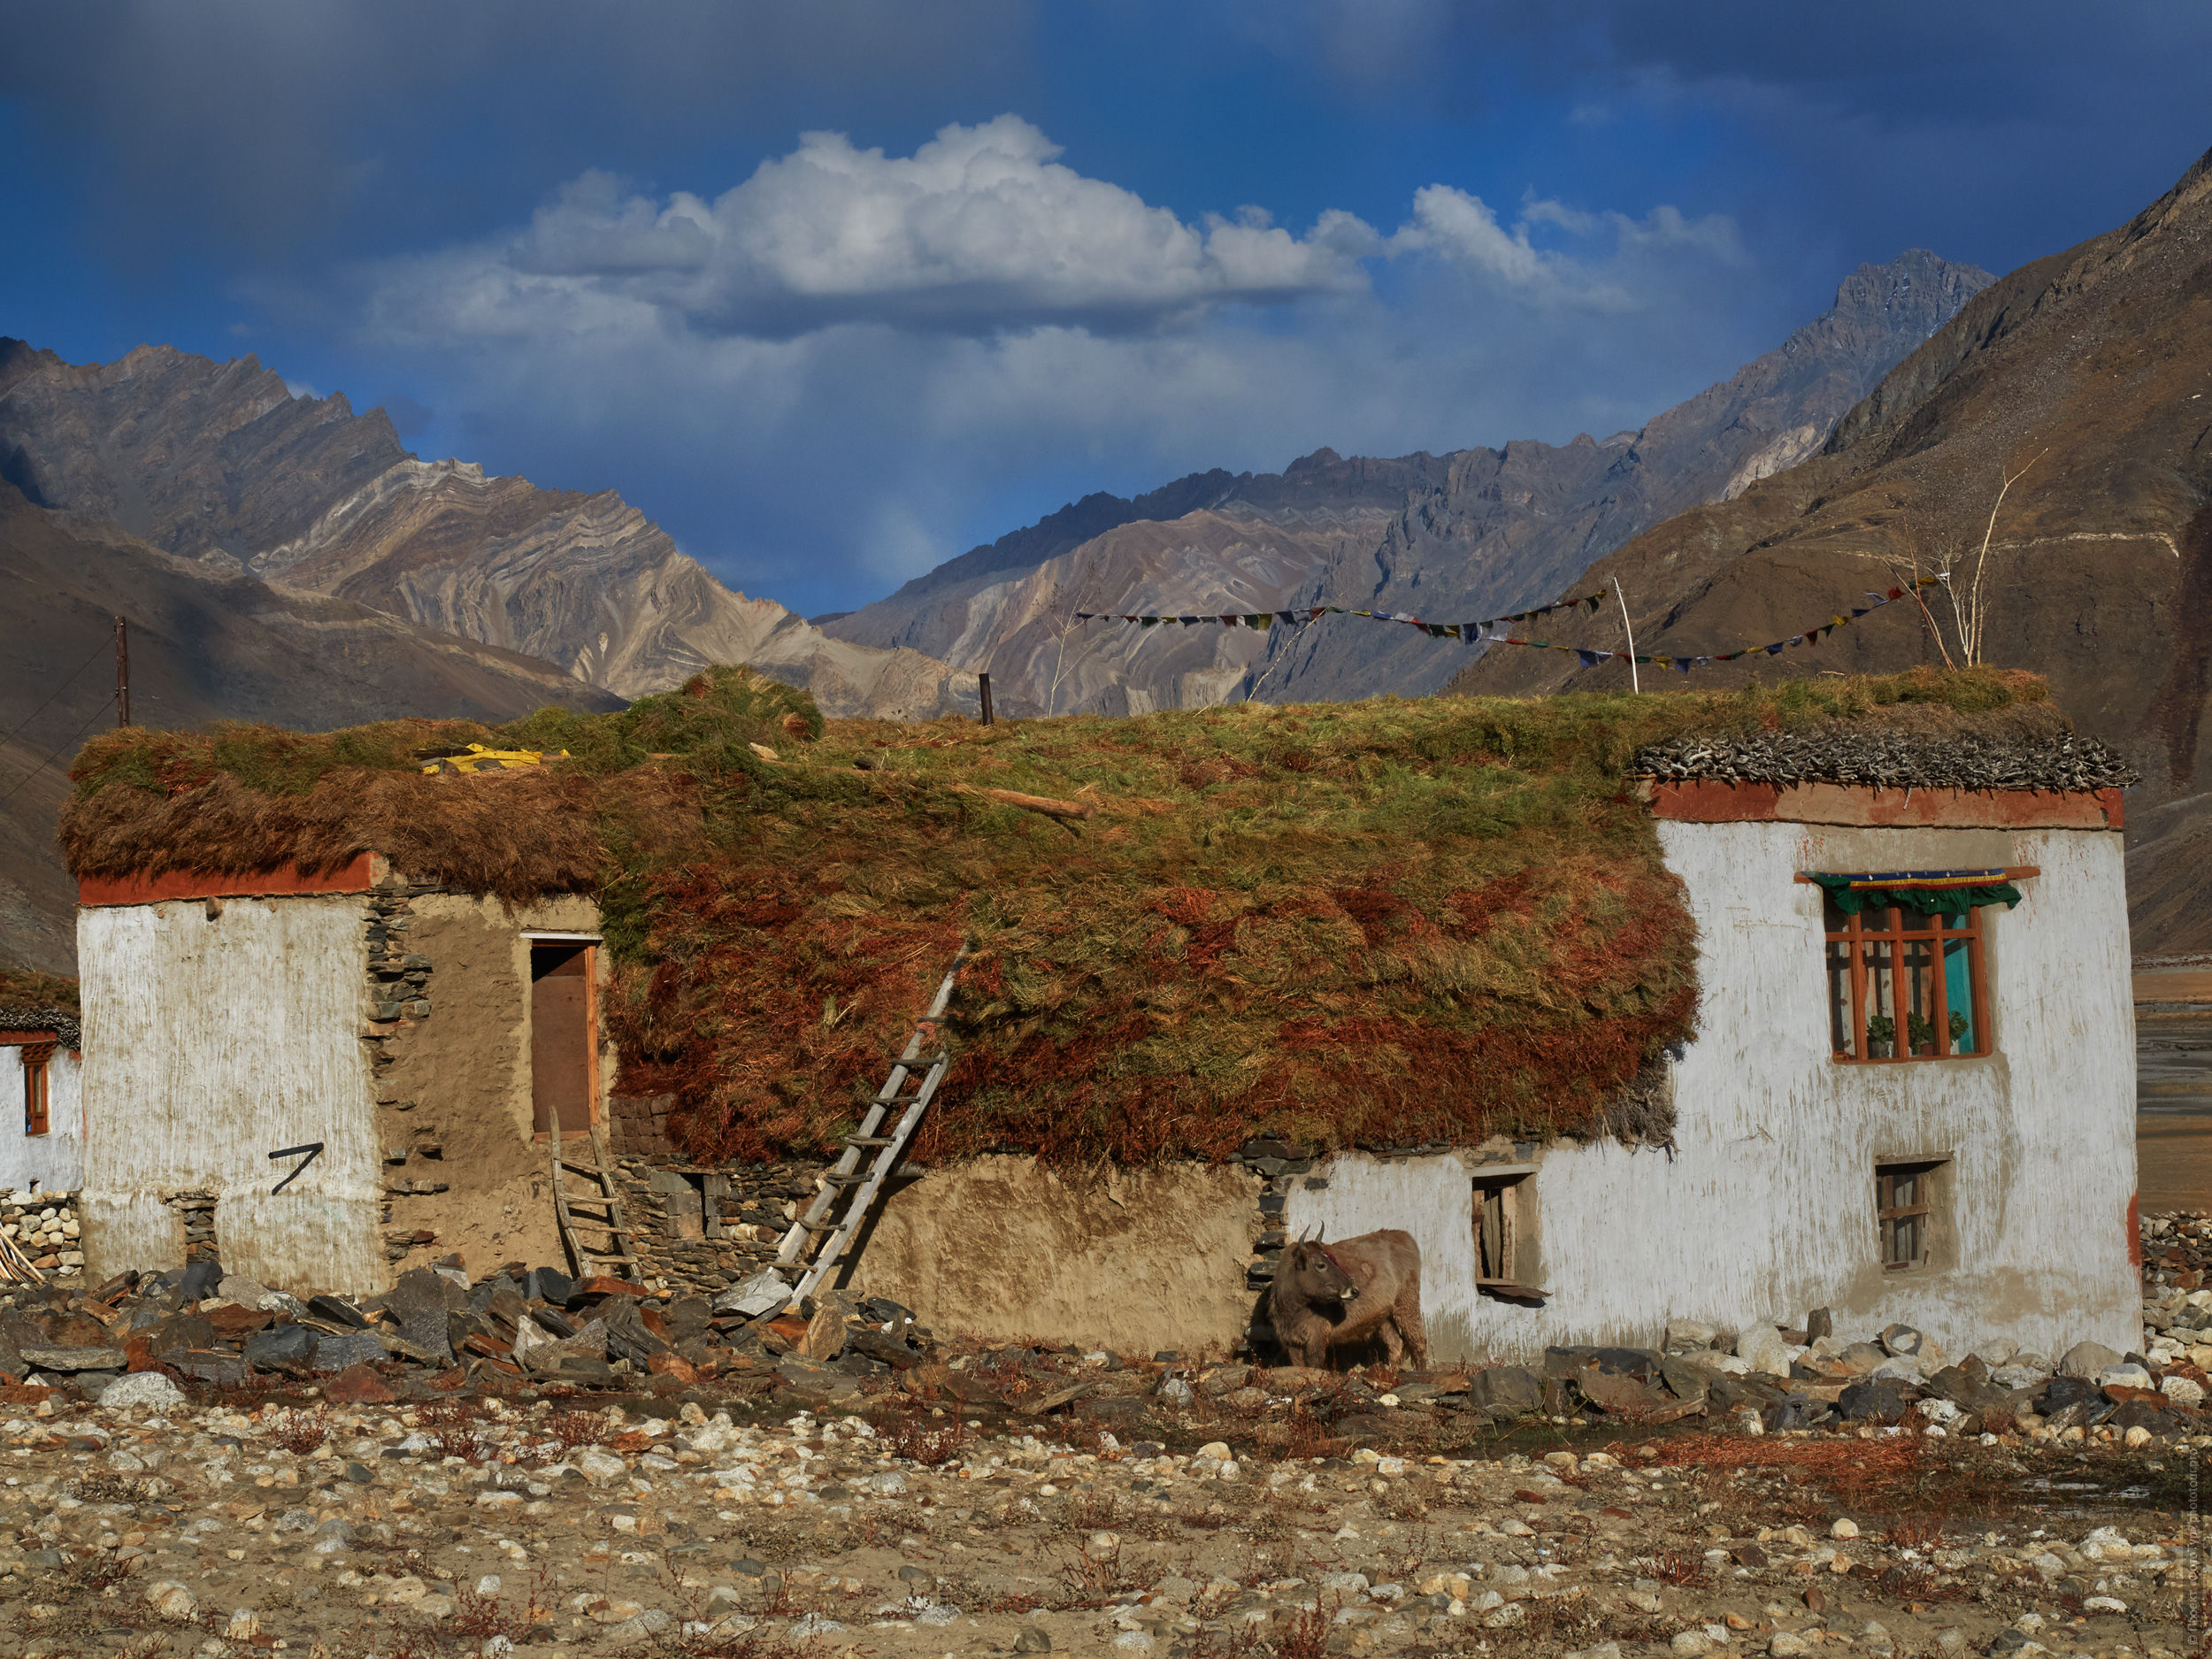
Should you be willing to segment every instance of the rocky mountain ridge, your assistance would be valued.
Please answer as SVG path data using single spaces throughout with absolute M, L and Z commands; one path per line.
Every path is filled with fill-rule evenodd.
M 1810 454 L 1883 376 L 1993 280 L 1989 273 L 1916 249 L 1883 265 L 1863 265 L 1839 285 L 1832 309 L 1732 376 L 1655 417 L 1639 431 L 1558 446 L 1526 442 L 1459 452 L 1439 488 L 1406 504 L 1374 547 L 1338 558 L 1290 603 L 1334 603 L 1460 620 L 1513 612 L 1563 595 L 1594 559 L 1648 527 L 1701 503 L 1727 499 Z M 1269 699 L 1286 701 L 1433 692 L 1464 664 L 1414 631 L 1341 626 L 1274 640 Z
M 296 397 L 252 356 L 221 364 L 162 346 L 142 346 L 112 364 L 73 365 L 14 341 L 0 340 L 0 473 L 35 505 L 112 525 L 163 553 L 373 607 L 434 629 L 553 662 L 576 680 L 628 698 L 676 686 L 705 662 L 745 662 L 810 689 L 832 714 L 931 714 L 973 704 L 972 685 L 954 684 L 944 666 L 909 651 L 865 649 L 827 636 L 777 604 L 733 593 L 679 549 L 665 533 L 612 492 L 555 491 L 456 461 L 424 462 L 405 449 L 381 409 L 357 416 L 342 394 Z
M 65 972 L 73 962 L 74 894 L 54 843 L 55 818 L 70 788 L 68 767 L 82 737 L 114 718 L 113 618 L 127 618 L 134 719 L 145 726 L 199 726 L 219 719 L 265 721 L 314 730 L 414 714 L 507 721 L 552 702 L 591 711 L 620 706 L 621 700 L 534 658 L 428 629 L 349 600 L 269 587 L 227 559 L 178 559 L 99 521 L 36 507 L 14 486 L 0 481 L 0 613 L 11 621 L 0 645 L 0 961 Z
M 1846 416 L 1818 455 L 1658 526 L 1594 564 L 1576 584 L 1619 580 L 1629 595 L 1641 651 L 1708 653 L 1793 636 L 1902 574 L 1949 572 L 1928 607 L 1892 604 L 1857 625 L 1774 657 L 1697 670 L 1695 684 L 1724 684 L 1784 672 L 1880 672 L 1963 655 L 1960 624 L 1981 618 L 1980 660 L 2040 672 L 2079 728 L 2127 753 L 2147 779 L 2128 798 L 2129 883 L 2134 949 L 2145 955 L 2212 949 L 2202 874 L 2212 856 L 2212 152 L 2162 197 L 2119 228 L 2015 271 L 1979 294 Z M 1450 688 L 1522 695 L 1617 683 L 1620 664 L 1582 669 L 1572 656 L 1494 647 Z M 1569 643 L 1614 645 L 1586 632 L 1558 636 Z
M 1850 407 L 1990 277 L 1916 250 L 1882 266 L 1863 265 L 1841 283 L 1831 311 L 1732 377 L 1632 432 L 1555 446 L 1532 442 L 1384 460 L 1319 451 L 1274 474 L 1196 473 L 1132 500 L 1097 495 L 918 578 L 885 601 L 824 623 L 838 637 L 920 649 L 962 669 L 990 671 L 1002 705 L 1015 712 L 1132 712 L 1222 701 L 1253 690 L 1267 700 L 1317 700 L 1436 690 L 1463 661 L 1423 636 L 1341 618 L 1299 631 L 1154 630 L 1135 635 L 1104 624 L 1070 627 L 1073 611 L 1214 614 L 1331 603 L 1466 619 L 1541 603 L 1594 556 L 1683 507 L 1730 495 L 1814 451 Z

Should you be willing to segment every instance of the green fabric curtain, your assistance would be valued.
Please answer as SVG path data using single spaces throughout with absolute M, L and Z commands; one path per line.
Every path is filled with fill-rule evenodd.
M 1827 874 L 1808 872 L 1809 878 L 1822 886 L 1840 911 L 1855 916 L 1868 909 L 1881 910 L 1895 907 L 1927 915 L 1965 916 L 1970 909 L 1999 903 L 2016 907 L 2023 895 L 2016 887 L 2008 883 L 1937 887 L 1855 888 L 1849 884 L 1863 878 L 1851 874 Z

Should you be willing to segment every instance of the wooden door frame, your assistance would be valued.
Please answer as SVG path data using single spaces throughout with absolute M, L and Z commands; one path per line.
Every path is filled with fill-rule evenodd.
M 597 963 L 603 939 L 601 935 L 564 932 L 523 930 L 521 935 L 527 949 L 534 952 L 538 947 L 581 946 L 584 958 L 584 1019 L 588 1045 L 586 1070 L 588 1121 L 595 1129 L 603 1122 L 604 1113 L 603 1090 L 599 1054 L 601 1034 L 597 992 Z M 537 1143 L 549 1143 L 551 1131 L 533 1129 L 533 1141 Z M 535 975 L 526 979 L 526 986 L 534 986 Z M 531 1011 L 534 1042 L 534 1008 Z

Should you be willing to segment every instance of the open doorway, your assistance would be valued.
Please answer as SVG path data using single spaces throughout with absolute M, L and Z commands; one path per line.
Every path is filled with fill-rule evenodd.
M 595 947 L 588 942 L 533 941 L 531 947 L 532 1084 L 534 1133 L 549 1136 L 557 1110 L 562 1135 L 588 1136 L 593 1121 L 597 1071 L 595 987 Z

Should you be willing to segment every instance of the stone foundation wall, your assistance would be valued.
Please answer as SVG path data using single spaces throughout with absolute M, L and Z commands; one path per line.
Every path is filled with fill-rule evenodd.
M 81 1275 L 85 1261 L 80 1236 L 80 1225 L 73 1193 L 41 1191 L 0 1194 L 0 1233 L 10 1239 L 39 1270 L 58 1278 Z
M 204 1259 L 220 1261 L 216 1224 L 217 1194 L 205 1190 L 164 1191 L 160 1195 L 161 1202 L 177 1216 L 184 1229 L 185 1264 Z
M 664 1279 L 672 1290 L 691 1289 L 710 1294 L 769 1265 L 790 1222 L 810 1203 L 830 1160 L 792 1161 L 760 1165 L 733 1165 L 713 1169 L 632 1154 L 617 1157 L 617 1181 L 645 1276 Z

